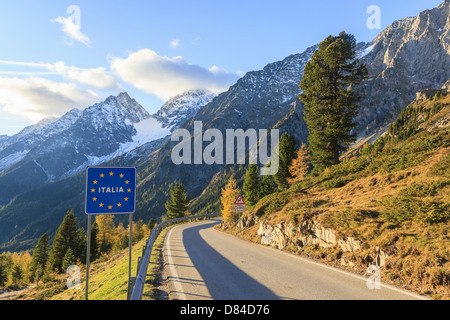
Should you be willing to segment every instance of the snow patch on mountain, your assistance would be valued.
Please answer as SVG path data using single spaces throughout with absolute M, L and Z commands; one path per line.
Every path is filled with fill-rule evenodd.
M 13 153 L 1 159 L 0 160 L 0 171 L 1 171 L 16 163 L 20 161 L 26 156 L 29 151 L 30 150 L 23 150 L 25 151 L 21 151 Z

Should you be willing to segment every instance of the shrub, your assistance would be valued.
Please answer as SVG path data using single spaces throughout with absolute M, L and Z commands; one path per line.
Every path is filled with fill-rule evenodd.
M 404 189 L 400 192 L 401 195 L 407 197 L 422 197 L 435 196 L 441 189 L 450 184 L 450 180 L 441 180 L 439 181 L 429 182 L 421 184 L 413 184 Z
M 285 191 L 283 192 L 277 192 L 267 196 L 263 198 L 256 204 L 255 209 L 255 214 L 259 216 L 266 214 L 271 214 L 279 211 L 283 209 L 289 201 L 290 195 L 290 191 Z
M 387 196 L 378 202 L 386 209 L 384 216 L 387 222 L 395 224 L 401 224 L 407 221 L 415 221 L 424 224 L 434 224 L 447 222 L 450 218 L 450 204 L 433 200 L 423 200 L 408 196 L 399 197 Z
M 322 184 L 323 187 L 327 189 L 338 188 L 343 186 L 353 180 L 349 177 L 340 177 L 333 179 L 324 181 Z
M 450 177 L 450 169 L 449 171 L 450 165 L 450 153 L 448 153 L 438 162 L 432 166 L 431 171 L 432 174 L 437 176 L 441 176 Z

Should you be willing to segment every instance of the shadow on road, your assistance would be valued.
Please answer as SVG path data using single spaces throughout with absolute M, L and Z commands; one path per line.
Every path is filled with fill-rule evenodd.
M 211 247 L 200 235 L 201 230 L 210 228 L 217 224 L 217 220 L 210 223 L 204 224 L 188 228 L 183 231 L 183 242 L 186 250 L 192 262 L 203 279 L 213 299 L 218 300 L 279 300 L 280 298 L 267 288 L 258 282 L 229 261 Z

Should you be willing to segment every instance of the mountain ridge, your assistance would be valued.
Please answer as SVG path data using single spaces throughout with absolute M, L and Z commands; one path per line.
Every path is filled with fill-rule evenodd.
M 450 54 L 448 40 L 441 35 L 448 35 L 449 21 L 443 18 L 448 10 L 450 2 L 446 1 L 437 8 L 426 11 L 413 19 L 412 27 L 409 31 L 404 24 L 393 24 L 383 31 L 371 43 L 358 43 L 357 48 L 360 61 L 367 64 L 369 71 L 369 79 L 356 89 L 363 98 L 361 102 L 361 110 L 356 120 L 358 124 L 356 129 L 361 138 L 385 132 L 387 127 L 414 98 L 418 92 L 429 87 L 439 88 L 450 77 L 448 69 L 443 69 L 441 64 L 448 65 Z M 303 53 L 291 55 L 280 61 L 270 63 L 261 70 L 248 72 L 226 91 L 216 96 L 207 104 L 198 110 L 192 118 L 188 118 L 179 126 L 193 133 L 193 121 L 202 121 L 204 130 L 214 127 L 224 133 L 226 129 L 270 129 L 275 127 L 294 136 L 298 143 L 306 142 L 307 132 L 302 113 L 303 107 L 298 98 L 300 91 L 299 85 L 304 68 L 317 46 L 308 47 Z M 165 213 L 164 204 L 167 198 L 169 186 L 176 180 L 184 183 L 187 191 L 193 200 L 195 210 L 218 210 L 217 203 L 207 203 L 209 199 L 218 200 L 221 185 L 229 175 L 235 174 L 239 180 L 245 173 L 245 166 L 202 165 L 176 166 L 169 160 L 174 143 L 163 137 L 155 141 L 154 145 L 142 146 L 126 155 L 122 155 L 103 164 L 139 165 L 138 176 L 138 198 L 136 218 L 158 217 Z M 78 181 L 74 186 L 66 187 L 72 191 L 61 195 L 63 202 L 82 211 L 82 198 L 78 199 L 73 194 L 83 194 L 82 173 L 63 181 Z M 6 207 L 0 209 L 0 223 L 10 218 L 14 210 L 19 211 L 21 205 L 31 205 L 30 198 L 36 198 L 39 192 L 31 190 L 26 196 L 22 193 L 18 197 L 19 201 L 14 201 Z M 31 235 L 21 232 L 29 229 L 31 224 L 24 221 L 19 230 L 14 231 L 0 242 L 4 243 L 21 234 L 20 242 Z M 36 176 L 46 177 L 45 172 L 31 161 L 27 164 L 35 171 Z M 65 186 L 64 182 L 56 182 L 40 188 L 40 190 L 54 190 L 54 185 Z M 423 59 L 422 63 L 416 63 L 416 67 L 409 65 L 410 69 L 404 67 L 410 57 L 415 61 Z M 206 190 L 210 188 L 215 190 L 214 195 L 207 198 Z M 125 128 L 124 138 L 129 137 L 133 128 Z M 52 216 L 57 217 L 56 207 L 52 209 Z M 436 33 L 434 28 L 441 29 L 443 33 Z M 169 121 L 164 129 L 172 128 Z M 436 52 L 435 59 L 428 59 Z M 431 70 L 427 70 L 427 60 Z M 39 230 L 45 230 L 44 226 L 40 226 Z M 414 82 L 416 77 L 422 80 Z M 38 227 L 34 220 L 33 226 Z

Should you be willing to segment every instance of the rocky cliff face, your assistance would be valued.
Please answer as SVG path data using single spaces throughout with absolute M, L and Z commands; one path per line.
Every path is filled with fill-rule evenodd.
M 242 217 L 237 226 L 242 229 L 258 226 L 257 234 L 259 237 L 259 242 L 264 245 L 268 245 L 281 250 L 291 248 L 298 252 L 302 252 L 309 247 L 332 248 L 336 248 L 340 253 L 337 261 L 333 261 L 343 266 L 347 266 L 352 267 L 361 262 L 356 260 L 352 257 L 351 253 L 360 253 L 365 252 L 365 267 L 371 265 L 384 266 L 389 256 L 378 247 L 370 248 L 359 240 L 352 237 L 342 237 L 335 230 L 325 227 L 320 223 L 311 219 L 302 222 L 298 227 L 292 222 L 287 222 L 283 221 L 272 225 L 268 220 L 263 220 L 252 214 Z M 221 228 L 226 230 L 227 226 L 223 221 Z
M 421 12 L 417 17 L 403 19 L 392 24 L 375 38 L 371 47 L 360 60 L 368 65 L 370 79 L 358 90 L 364 99 L 361 103 L 361 109 L 359 115 L 356 119 L 358 126 L 357 130 L 363 134 L 367 135 L 384 128 L 396 118 L 402 109 L 414 99 L 417 92 L 428 88 L 433 89 L 440 88 L 450 77 L 450 1 L 446 0 L 439 7 Z

